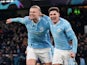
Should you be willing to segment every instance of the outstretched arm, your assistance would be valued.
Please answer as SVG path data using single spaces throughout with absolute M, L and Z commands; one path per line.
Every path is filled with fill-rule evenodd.
M 16 18 L 10 18 L 6 20 L 6 24 L 8 24 L 14 22 L 18 22 L 24 24 L 25 24 L 25 19 L 23 18 L 18 18 L 20 17 Z

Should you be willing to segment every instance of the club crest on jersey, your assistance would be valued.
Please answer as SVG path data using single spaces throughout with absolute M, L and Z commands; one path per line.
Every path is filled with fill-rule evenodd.
M 57 29 L 57 32 L 61 32 L 61 29 Z
M 44 28 L 42 27 L 40 27 L 40 32 L 43 32 L 44 30 Z

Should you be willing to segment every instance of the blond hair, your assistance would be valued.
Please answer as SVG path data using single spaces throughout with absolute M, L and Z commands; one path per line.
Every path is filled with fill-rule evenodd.
M 37 8 L 41 13 L 41 8 L 37 5 L 33 5 L 33 6 L 30 7 L 33 8 Z

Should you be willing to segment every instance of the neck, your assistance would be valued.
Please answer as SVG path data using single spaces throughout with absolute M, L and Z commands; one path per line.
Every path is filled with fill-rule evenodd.
M 36 23 L 38 22 L 40 17 L 33 19 L 33 22 Z
M 36 23 L 38 22 L 38 19 L 33 19 L 33 22 Z
M 55 20 L 57 21 L 53 23 L 55 24 L 59 22 L 59 18 L 58 20 Z
M 54 22 L 55 25 L 57 22 Z

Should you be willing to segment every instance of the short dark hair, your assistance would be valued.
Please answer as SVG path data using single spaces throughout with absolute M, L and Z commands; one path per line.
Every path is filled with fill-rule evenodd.
M 55 11 L 59 12 L 60 11 L 58 7 L 50 7 L 48 10 L 48 12 L 52 11 L 56 10 Z

